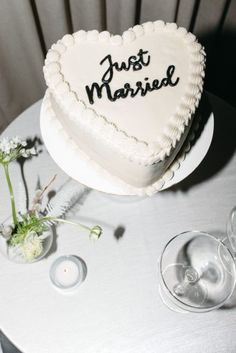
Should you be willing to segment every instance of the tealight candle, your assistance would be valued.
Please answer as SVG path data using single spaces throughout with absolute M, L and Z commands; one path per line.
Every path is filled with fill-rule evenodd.
M 55 278 L 56 282 L 57 282 L 63 286 L 73 286 L 78 280 L 79 275 L 79 271 L 78 267 L 73 261 L 69 260 L 65 260 L 58 264 L 58 265 L 56 269 L 55 270 Z
M 71 255 L 67 256 L 62 256 L 55 260 L 51 267 L 50 272 L 50 277 L 53 284 L 58 288 L 62 290 L 70 290 L 74 289 L 80 284 L 83 279 L 83 266 L 80 260 L 80 259 L 75 256 Z

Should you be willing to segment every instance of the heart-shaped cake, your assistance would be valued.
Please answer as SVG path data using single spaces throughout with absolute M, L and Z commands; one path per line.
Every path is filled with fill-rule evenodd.
M 205 61 L 204 49 L 197 41 L 195 36 L 174 24 L 157 21 L 137 25 L 120 35 L 112 35 L 106 31 L 100 33 L 95 30 L 86 32 L 81 30 L 71 35 L 66 35 L 51 47 L 47 55 L 44 68 L 45 79 L 49 89 L 50 100 L 58 121 L 58 127 L 68 141 L 94 161 L 94 166 L 99 166 L 116 178 L 120 179 L 135 189 L 137 193 L 152 193 L 160 187 L 160 181 L 163 174 L 174 160 L 187 135 L 202 93 Z

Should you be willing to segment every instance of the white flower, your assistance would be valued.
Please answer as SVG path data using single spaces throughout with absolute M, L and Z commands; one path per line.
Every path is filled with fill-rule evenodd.
M 32 231 L 26 237 L 21 247 L 22 254 L 26 260 L 30 262 L 40 256 L 43 250 L 42 239 L 36 232 Z
M 35 192 L 35 197 L 36 199 L 40 198 L 42 194 L 42 190 L 41 189 L 37 189 Z
M 90 237 L 96 240 L 98 240 L 100 237 L 102 233 L 102 228 L 99 226 L 97 225 L 93 227 L 90 231 Z
M 23 147 L 20 151 L 20 155 L 25 158 L 29 157 L 29 155 L 28 150 L 27 150 L 24 148 Z
M 25 158 L 27 158 L 31 156 L 36 155 L 37 153 L 34 147 L 33 147 L 29 149 L 21 148 L 20 153 L 21 156 Z
M 0 142 L 0 150 L 5 153 L 9 153 L 12 150 L 17 148 L 18 147 L 22 146 L 26 146 L 27 142 L 20 139 L 20 138 L 16 136 L 11 139 L 9 138 L 3 138 Z
M 20 157 L 29 158 L 29 157 L 37 154 L 35 148 L 33 147 L 29 149 L 26 149 L 27 143 L 25 140 L 23 140 L 16 136 L 17 137 L 9 138 L 3 138 L 0 142 L 0 163 L 7 164 L 14 160 L 18 159 Z
M 8 226 L 0 225 L 0 232 L 2 235 L 6 240 L 10 239 L 10 238 L 12 234 L 12 230 L 13 230 L 11 226 Z
M 1 142 L 0 143 L 0 150 L 4 153 L 9 153 L 11 149 L 11 145 L 9 139 L 7 138 L 3 138 Z
M 13 137 L 11 141 L 12 141 L 12 143 L 16 145 L 20 144 L 24 145 L 22 144 L 27 142 L 21 140 L 18 136 L 14 136 L 16 137 Z
M 33 147 L 29 149 L 29 153 L 32 155 L 36 155 L 37 153 L 35 147 Z

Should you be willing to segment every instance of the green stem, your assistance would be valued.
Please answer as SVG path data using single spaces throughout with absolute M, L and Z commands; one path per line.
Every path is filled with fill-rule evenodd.
M 8 186 L 9 190 L 11 203 L 12 215 L 14 225 L 16 226 L 18 222 L 17 218 L 17 214 L 16 210 L 14 197 L 12 184 L 10 178 L 8 166 L 8 164 L 4 164 L 4 169 Z
M 43 217 L 42 220 L 45 221 L 51 221 L 64 223 L 73 225 L 78 226 L 86 230 L 91 231 L 91 228 L 87 226 L 80 223 L 59 218 L 49 217 Z

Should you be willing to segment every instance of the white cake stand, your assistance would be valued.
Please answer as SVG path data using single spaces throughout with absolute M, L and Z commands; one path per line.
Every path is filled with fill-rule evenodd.
M 83 153 L 77 150 L 75 152 L 69 145 L 65 139 L 61 138 L 48 112 L 41 114 L 40 123 L 42 136 L 45 144 L 51 156 L 61 169 L 72 178 L 78 181 L 84 185 L 90 188 L 110 194 L 117 195 L 127 196 L 136 195 L 130 191 L 130 186 L 120 180 L 116 180 L 106 171 L 101 168 L 94 168 L 94 162 L 85 157 Z M 211 113 L 205 125 L 203 130 L 197 140 L 186 155 L 179 168 L 175 171 L 174 176 L 163 185 L 162 190 L 170 187 L 184 179 L 194 171 L 204 158 L 210 146 L 212 140 L 214 128 L 214 118 L 213 113 Z
M 184 179 L 194 171 L 199 165 L 202 161 L 206 155 L 208 151 L 212 141 L 214 129 L 214 117 L 213 112 L 211 112 L 202 132 L 196 141 L 191 147 L 190 151 L 186 153 L 185 159 L 181 164 L 179 169 L 175 171 L 173 178 L 166 182 L 162 189 L 163 190 L 168 188 L 178 183 Z

